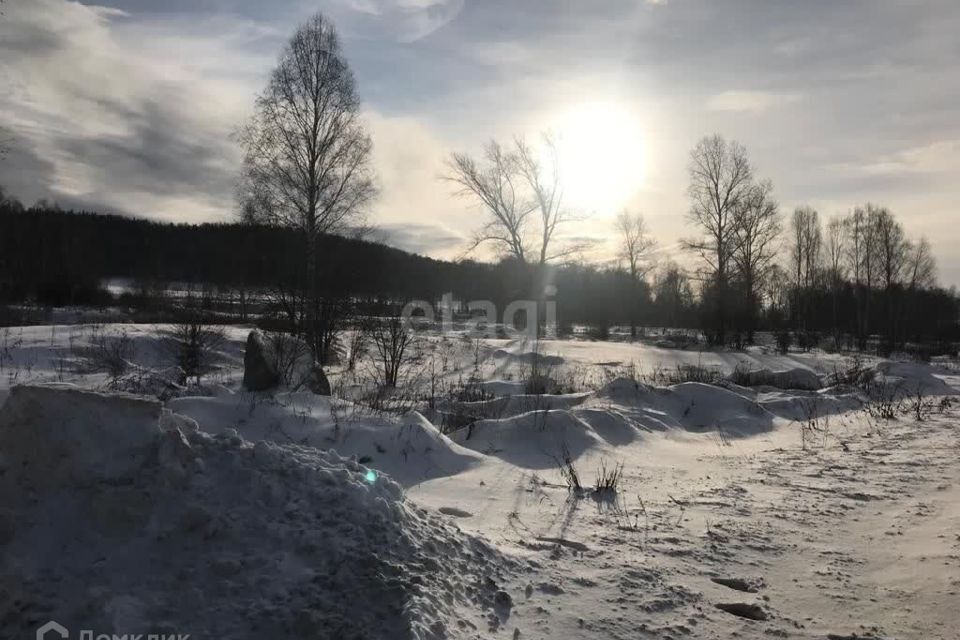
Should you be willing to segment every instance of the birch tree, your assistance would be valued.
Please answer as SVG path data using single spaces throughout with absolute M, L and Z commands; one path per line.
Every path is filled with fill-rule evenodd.
M 375 196 L 370 159 L 372 144 L 361 123 L 360 104 L 353 75 L 342 52 L 335 27 L 319 12 L 299 28 L 284 48 L 264 90 L 256 99 L 255 114 L 240 136 L 245 154 L 240 196 L 245 217 L 249 220 L 295 228 L 302 237 L 303 290 L 299 292 L 303 304 L 297 329 L 305 336 L 318 362 L 325 356 L 331 331 L 326 325 L 329 315 L 324 309 L 324 297 L 318 285 L 317 242 L 320 235 L 342 231 L 361 217 L 364 208 Z
M 753 175 L 751 166 L 744 147 L 738 143 L 725 141 L 719 134 L 701 139 L 690 154 L 688 195 L 690 199 L 688 218 L 700 231 L 699 237 L 684 241 L 686 247 L 700 257 L 708 269 L 714 300 L 714 341 L 722 344 L 725 340 L 727 324 L 727 297 L 731 263 L 735 245 L 736 213 L 742 199 L 751 191 Z

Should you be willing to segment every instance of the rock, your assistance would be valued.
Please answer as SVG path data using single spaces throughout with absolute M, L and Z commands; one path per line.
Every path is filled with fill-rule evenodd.
M 769 617 L 767 613 L 761 606 L 751 603 L 736 602 L 734 603 L 719 603 L 715 605 L 716 608 L 736 616 L 747 619 L 758 621 L 766 621 Z
M 513 606 L 512 598 L 509 593 L 503 590 L 498 590 L 494 595 L 494 602 L 495 606 L 505 609 L 509 609 Z
M 262 333 L 257 330 L 252 330 L 248 336 L 244 356 L 244 369 L 243 386 L 249 391 L 263 391 L 275 388 L 280 384 L 280 376 L 277 366 L 277 360 L 272 348 Z
M 339 366 L 343 364 L 345 358 L 346 350 L 341 341 L 335 338 L 328 347 L 324 355 L 323 364 L 326 366 Z
M 331 396 L 331 386 L 322 368 L 318 365 L 314 365 L 306 382 L 307 388 L 316 395 L 327 396 Z
M 763 585 L 763 581 L 754 579 L 750 580 L 741 578 L 713 577 L 711 582 L 739 591 L 749 593 L 757 593 Z
M 7 545 L 14 539 L 16 532 L 16 520 L 15 515 L 12 511 L 4 509 L 5 510 L 0 510 L 0 547 Z

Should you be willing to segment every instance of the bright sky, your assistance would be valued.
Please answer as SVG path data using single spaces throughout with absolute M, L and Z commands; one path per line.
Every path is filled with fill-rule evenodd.
M 568 234 L 596 245 L 598 255 L 611 250 L 611 216 L 624 205 L 642 212 L 667 253 L 690 231 L 685 222 L 688 151 L 701 136 L 717 132 L 745 144 L 760 176 L 771 178 L 784 211 L 806 202 L 828 217 L 870 200 L 890 206 L 913 236 L 926 235 L 933 244 L 945 283 L 960 285 L 960 37 L 960 4 L 953 0 L 728 0 L 319 0 L 103 0 L 100 6 L 63 0 L 6 0 L 0 20 L 0 121 L 14 138 L 15 151 L 0 163 L 0 183 L 27 202 L 47 196 L 63 204 L 181 221 L 231 219 L 240 153 L 230 134 L 244 120 L 283 43 L 301 20 L 320 8 L 337 23 L 365 105 L 383 195 L 369 215 L 398 246 L 440 257 L 459 256 L 478 218 L 476 209 L 456 198 L 439 178 L 449 151 L 475 151 L 490 137 L 506 138 L 551 127 L 563 135 L 567 202 L 586 215 Z

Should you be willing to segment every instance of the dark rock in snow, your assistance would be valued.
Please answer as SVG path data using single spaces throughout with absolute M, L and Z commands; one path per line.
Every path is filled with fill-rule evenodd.
M 715 604 L 716 608 L 736 616 L 747 619 L 758 621 L 765 621 L 769 617 L 766 611 L 760 606 L 756 604 L 739 602 L 733 603 L 721 603 Z
M 280 382 L 280 376 L 277 366 L 276 358 L 271 347 L 261 332 L 253 329 L 248 336 L 244 357 L 244 368 L 243 387 L 250 391 L 264 391 L 277 387 Z
M 311 370 L 307 383 L 307 388 L 313 393 L 317 395 L 327 396 L 331 396 L 331 389 L 330 384 L 322 368 L 318 365 L 314 365 Z

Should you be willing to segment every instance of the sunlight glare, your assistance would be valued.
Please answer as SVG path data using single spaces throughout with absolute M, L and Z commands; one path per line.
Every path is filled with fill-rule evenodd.
M 611 215 L 628 204 L 631 196 L 643 186 L 645 147 L 638 119 L 623 107 L 613 103 L 586 103 L 568 109 L 560 114 L 553 128 L 559 139 L 561 172 L 563 176 L 564 198 L 568 205 L 590 213 Z

